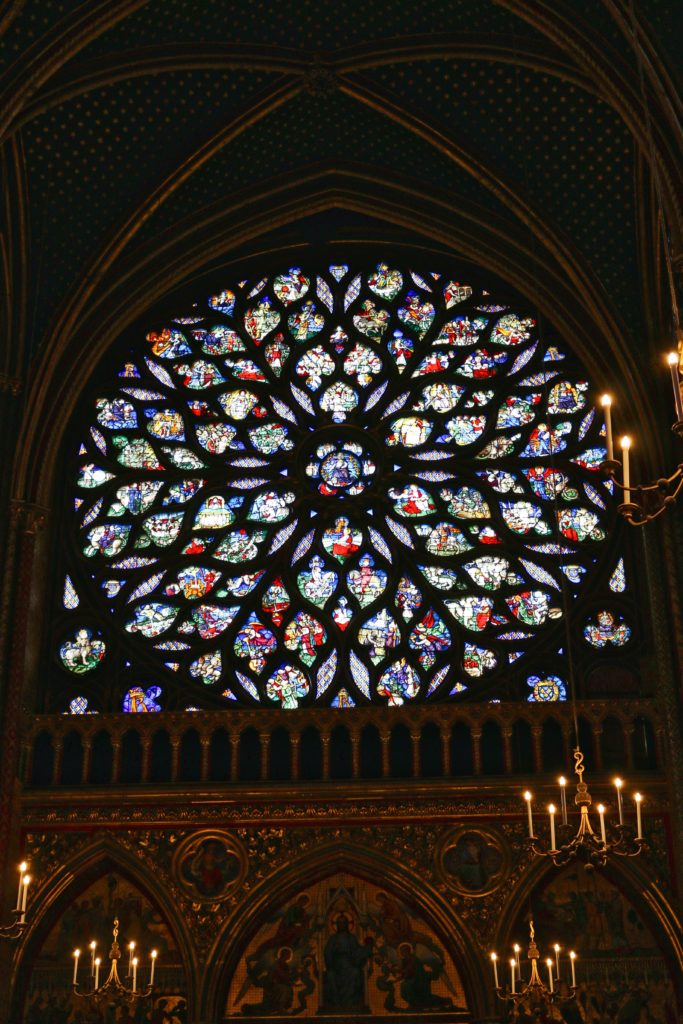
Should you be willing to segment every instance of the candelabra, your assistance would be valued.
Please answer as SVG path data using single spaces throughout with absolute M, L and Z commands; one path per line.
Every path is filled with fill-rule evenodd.
M 561 820 L 556 827 L 555 818 L 558 810 L 553 803 L 548 806 L 550 825 L 550 846 L 546 851 L 538 846 L 538 838 L 534 833 L 532 806 L 532 794 L 527 791 L 524 795 L 527 805 L 529 835 L 527 841 L 529 847 L 536 855 L 549 857 L 556 866 L 564 866 L 577 857 L 582 858 L 587 869 L 605 865 L 609 854 L 632 857 L 638 855 L 645 844 L 642 833 L 642 819 L 641 814 L 642 794 L 634 793 L 636 812 L 636 832 L 624 822 L 623 782 L 619 777 L 614 780 L 617 798 L 619 824 L 607 826 L 605 821 L 606 807 L 602 804 L 597 805 L 599 820 L 599 835 L 594 831 L 590 813 L 592 801 L 587 785 L 583 780 L 584 768 L 584 757 L 578 746 L 574 751 L 574 771 L 578 779 L 574 801 L 580 813 L 577 827 L 569 823 L 566 792 L 567 780 L 561 776 L 559 780 L 561 801 L 560 810 Z
M 108 1005 L 120 1006 L 129 1005 L 134 1001 L 147 998 L 152 994 L 157 951 L 152 949 L 150 976 L 147 986 L 138 990 L 137 981 L 138 958 L 134 955 L 135 943 L 129 944 L 129 975 L 132 975 L 132 987 L 128 988 L 121 981 L 118 974 L 118 963 L 122 955 L 118 941 L 119 921 L 115 918 L 113 929 L 113 939 L 109 954 L 111 966 L 107 979 L 100 986 L 99 979 L 101 959 L 96 956 L 96 945 L 94 941 L 90 943 L 91 959 L 91 974 L 94 979 L 94 986 L 91 991 L 81 992 L 77 981 L 80 954 L 80 949 L 74 950 L 74 970 L 72 987 L 76 996 L 88 999 L 100 1006 Z
M 683 488 L 683 462 L 679 464 L 671 475 L 643 485 L 632 485 L 630 473 L 630 453 L 632 442 L 629 436 L 622 437 L 620 443 L 622 454 L 621 462 L 614 457 L 614 445 L 611 418 L 611 395 L 602 395 L 601 402 L 605 415 L 607 459 L 602 463 L 602 469 L 612 480 L 614 484 L 622 493 L 623 499 L 617 506 L 617 511 L 633 526 L 643 525 L 658 517 L 669 507 L 674 505 Z M 666 358 L 671 371 L 677 420 L 672 424 L 672 430 L 678 439 L 683 439 L 683 400 L 679 375 L 679 354 L 673 351 Z M 617 475 L 622 468 L 622 482 L 618 482 Z
M 574 998 L 576 993 L 575 952 L 569 952 L 569 961 L 571 968 L 571 985 L 564 983 L 560 977 L 560 957 L 561 947 L 556 943 L 553 948 L 555 955 L 553 965 L 553 958 L 549 957 L 544 961 L 547 969 L 548 984 L 544 982 L 539 971 L 540 954 L 536 944 L 533 920 L 529 922 L 530 936 L 528 950 L 528 958 L 530 967 L 528 980 L 522 978 L 520 959 L 520 945 L 513 946 L 515 955 L 510 959 L 510 985 L 504 987 L 500 984 L 498 972 L 498 958 L 495 952 L 491 954 L 496 994 L 502 1000 L 512 1005 L 517 1012 L 516 1017 L 523 1011 L 526 1019 L 536 1019 L 555 1003 L 567 1001 Z
M 23 861 L 19 866 L 19 882 L 17 896 L 16 906 L 12 912 L 14 917 L 13 922 L 7 926 L 0 927 L 0 938 L 13 939 L 19 938 L 22 934 L 26 926 L 26 918 L 28 891 L 31 878 L 27 871 L 28 865 Z

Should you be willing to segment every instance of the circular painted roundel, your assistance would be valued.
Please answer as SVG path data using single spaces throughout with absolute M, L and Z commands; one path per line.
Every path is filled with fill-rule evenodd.
M 236 703 L 294 707 L 314 702 L 344 706 L 370 702 L 394 705 L 429 697 L 445 697 L 504 678 L 519 659 L 532 657 L 538 641 L 561 618 L 561 585 L 576 593 L 586 584 L 602 540 L 611 496 L 597 469 L 605 454 L 587 383 L 555 342 L 539 338 L 533 319 L 442 273 L 422 273 L 381 263 L 368 274 L 340 265 L 310 270 L 299 268 L 218 291 L 147 334 L 123 361 L 119 375 L 97 392 L 81 448 L 75 495 L 80 564 L 69 569 L 76 588 L 87 592 L 106 635 L 116 628 L 141 694 L 155 683 L 155 707 Z M 80 669 L 84 656 L 75 648 L 67 654 Z

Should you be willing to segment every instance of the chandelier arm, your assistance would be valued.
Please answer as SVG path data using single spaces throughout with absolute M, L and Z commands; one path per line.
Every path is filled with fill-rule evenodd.
M 6 926 L 0 926 L 0 939 L 4 939 L 13 940 L 19 938 L 23 933 L 26 927 L 25 913 L 20 910 L 13 910 L 12 913 L 16 919 L 12 923 Z

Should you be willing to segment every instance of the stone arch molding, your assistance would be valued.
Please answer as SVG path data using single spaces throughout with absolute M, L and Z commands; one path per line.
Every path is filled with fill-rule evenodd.
M 191 1008 L 195 998 L 192 942 L 187 923 L 169 889 L 164 886 L 163 878 L 146 866 L 144 861 L 125 848 L 110 836 L 100 836 L 80 848 L 67 860 L 52 870 L 46 857 L 45 864 L 47 868 L 42 878 L 37 878 L 39 888 L 34 897 L 33 909 L 28 926 L 15 955 L 16 970 L 12 973 L 13 987 L 9 993 L 10 1020 L 22 1020 L 22 1003 L 26 995 L 23 987 L 28 981 L 32 967 L 51 931 L 67 908 L 91 885 L 109 872 L 115 872 L 122 876 L 145 896 L 159 909 L 178 949 L 186 981 L 188 1002 Z M 70 950 L 64 950 L 65 966 L 69 966 Z M 34 852 L 38 860 L 40 848 Z
M 651 861 L 639 864 L 613 856 L 608 866 L 600 872 L 606 881 L 626 897 L 646 924 L 659 946 L 680 1000 L 683 996 L 683 926 L 674 907 L 660 885 Z M 511 948 L 513 941 L 525 941 L 513 932 L 517 923 L 525 914 L 533 894 L 545 888 L 562 873 L 544 859 L 534 858 L 529 868 L 513 891 L 500 916 L 493 946 L 500 954 Z M 575 863 L 563 870 L 571 871 Z
M 623 328 L 577 253 L 565 254 L 562 242 L 548 230 L 543 249 L 550 254 L 543 272 L 527 244 L 530 235 L 515 222 L 495 223 L 481 210 L 468 214 L 469 206 L 415 195 L 402 183 L 378 183 L 353 172 L 316 171 L 306 182 L 291 182 L 277 190 L 241 196 L 229 210 L 214 210 L 211 221 L 174 230 L 160 245 L 131 253 L 123 264 L 117 264 L 108 275 L 84 281 L 73 300 L 78 308 L 68 323 L 59 317 L 37 365 L 13 472 L 14 495 L 51 506 L 63 433 L 78 399 L 97 363 L 124 332 L 156 303 L 203 277 L 210 265 L 215 278 L 217 265 L 225 266 L 227 279 L 240 262 L 241 247 L 251 248 L 276 228 L 287 228 L 303 216 L 339 208 L 381 219 L 389 228 L 414 231 L 414 247 L 427 246 L 443 253 L 442 261 L 456 263 L 462 260 L 510 283 L 548 320 L 555 318 L 595 380 L 608 379 L 615 364 L 628 385 L 631 406 L 640 423 L 651 422 L 650 400 L 638 383 L 635 367 L 621 344 Z M 375 242 L 378 258 L 393 243 Z M 248 251 L 242 259 L 254 263 Z M 95 335 L 99 346 L 91 345 Z
M 201 1020 L 222 1019 L 233 979 L 244 956 L 263 925 L 273 920 L 279 910 L 293 903 L 303 891 L 340 875 L 357 884 L 374 886 L 385 891 L 390 897 L 415 909 L 415 917 L 431 930 L 456 968 L 463 986 L 466 1004 L 474 1020 L 486 1012 L 485 966 L 474 936 L 467 925 L 434 887 L 400 863 L 389 863 L 377 854 L 339 839 L 287 863 L 263 882 L 237 909 L 235 914 L 221 929 L 207 958 L 207 966 L 201 988 L 204 994 L 201 1004 Z

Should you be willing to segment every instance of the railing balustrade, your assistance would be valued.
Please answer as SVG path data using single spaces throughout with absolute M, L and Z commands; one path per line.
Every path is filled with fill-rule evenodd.
M 232 712 L 168 712 L 144 715 L 39 715 L 25 719 L 23 737 L 23 782 L 30 788 L 72 787 L 96 785 L 278 781 L 310 781 L 508 776 L 568 771 L 573 740 L 572 708 L 563 704 L 542 705 L 502 703 L 445 705 L 395 708 L 303 709 L 287 713 L 276 709 Z M 588 769 L 610 770 L 618 763 L 630 771 L 664 770 L 661 723 L 654 702 L 645 700 L 614 703 L 583 701 L 579 703 L 580 738 Z

